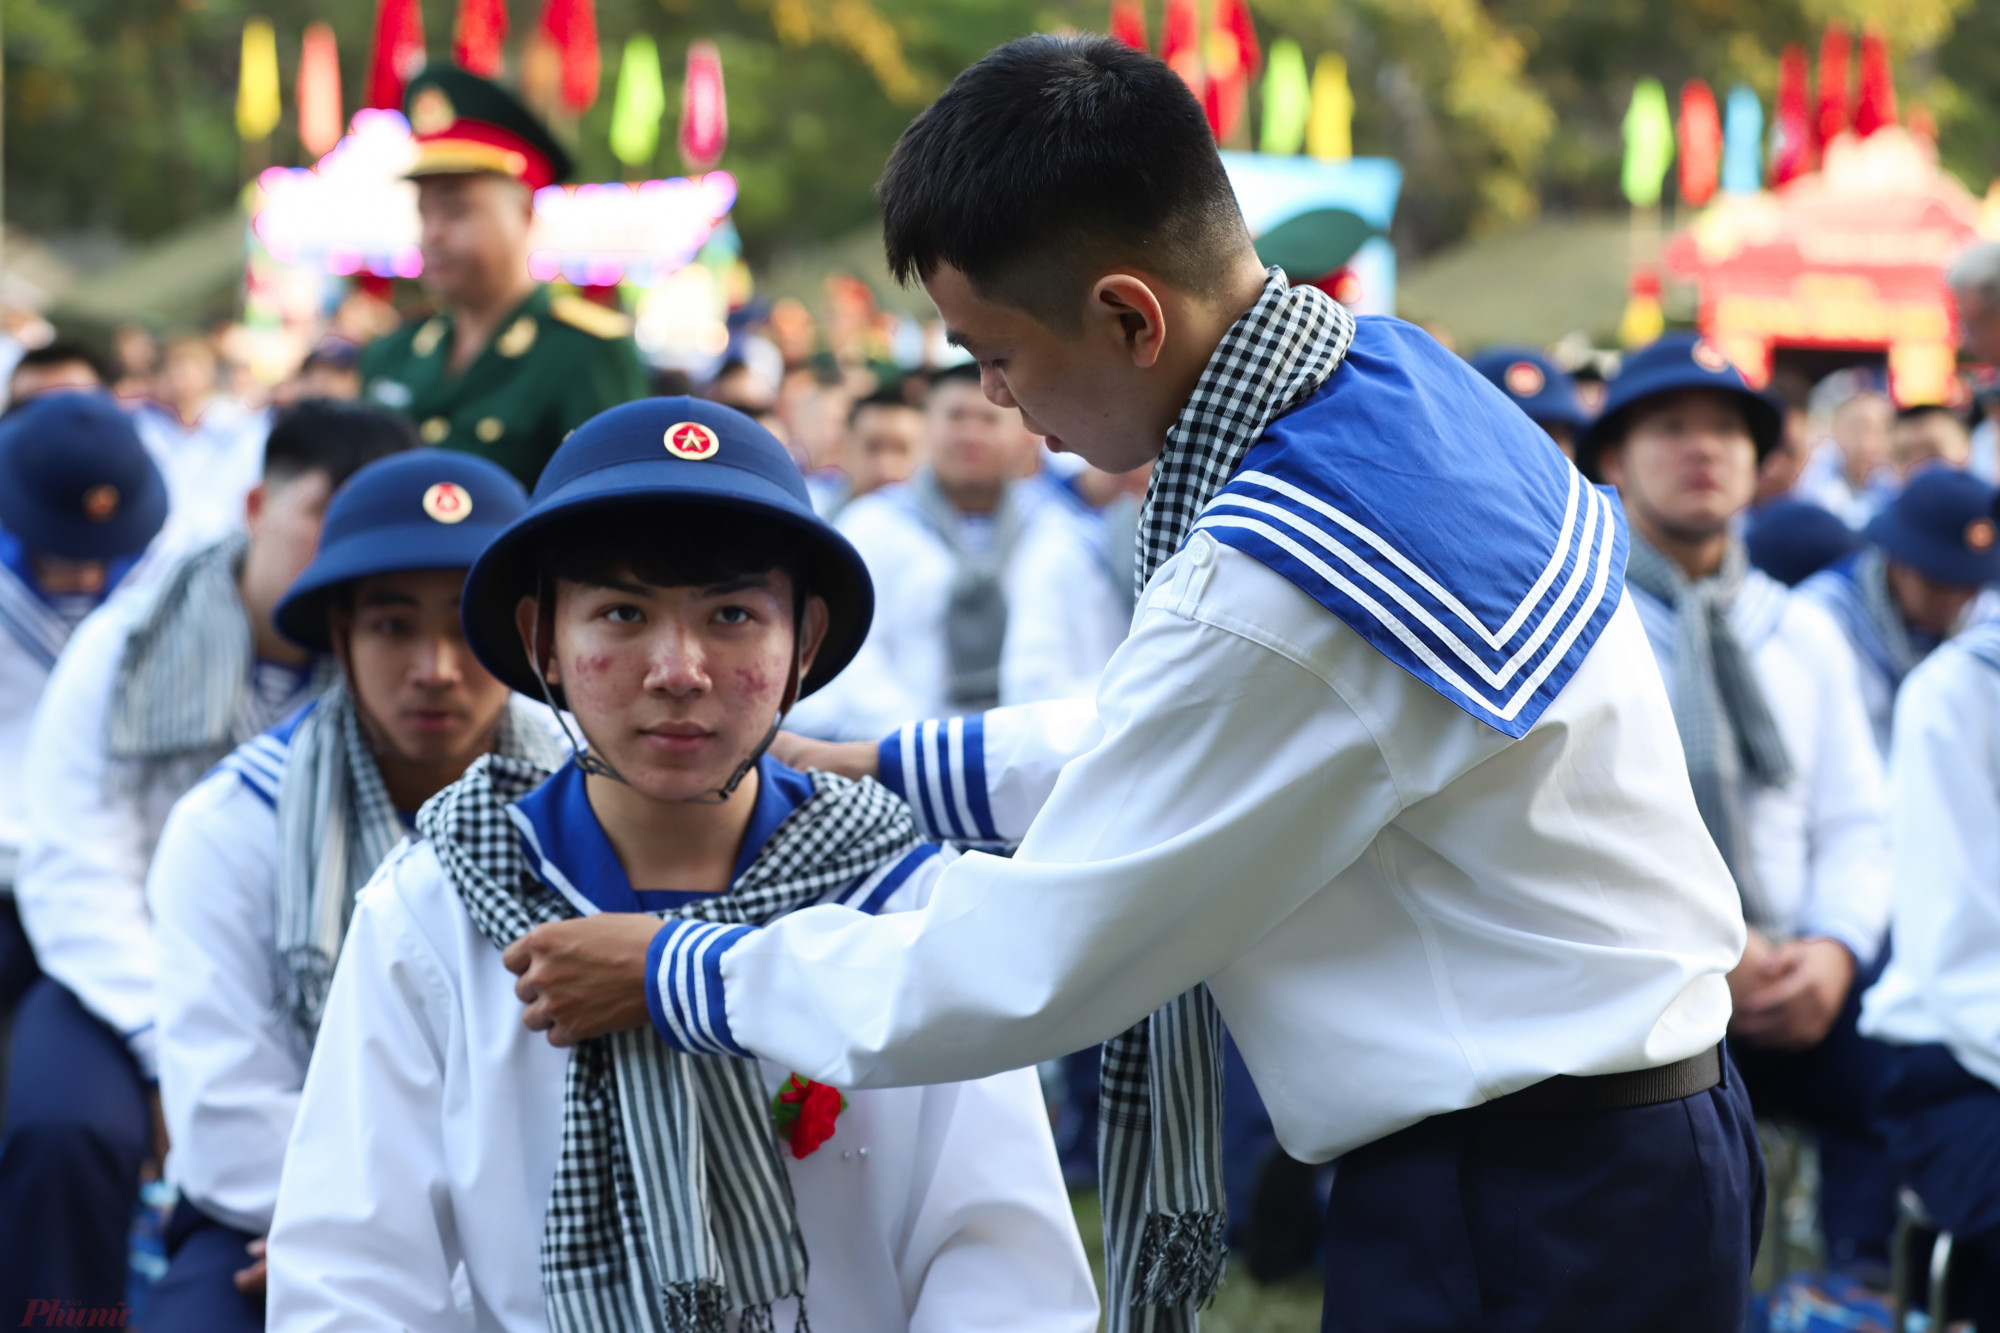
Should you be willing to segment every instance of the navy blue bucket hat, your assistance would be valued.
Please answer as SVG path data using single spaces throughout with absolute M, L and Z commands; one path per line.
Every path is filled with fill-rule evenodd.
M 1969 473 L 1954 468 L 1934 467 L 1916 473 L 1895 500 L 1864 528 L 1863 536 L 1882 550 L 1891 561 L 1908 566 L 1934 582 L 1968 587 L 2000 582 L 2000 491 Z
M 1577 396 L 1573 378 L 1531 346 L 1502 345 L 1485 349 L 1471 360 L 1472 367 L 1506 394 L 1526 415 L 1539 424 L 1565 425 L 1578 430 L 1590 420 Z
M 1751 511 L 1743 534 L 1750 564 L 1789 586 L 1796 586 L 1809 576 L 1859 550 L 1864 544 L 1863 538 L 1838 517 L 1821 506 L 1799 500 L 1781 500 Z
M 1782 425 L 1782 412 L 1772 400 L 1754 390 L 1715 344 L 1692 332 L 1670 333 L 1627 357 L 1618 375 L 1610 382 L 1601 413 L 1576 443 L 1576 463 L 1586 476 L 1598 479 L 1597 461 L 1603 449 L 1623 439 L 1635 409 L 1649 399 L 1684 390 L 1708 390 L 1728 395 L 1740 406 L 1761 462 L 1777 445 Z
M 541 575 L 540 542 L 552 532 L 586 516 L 649 510 L 729 511 L 748 524 L 769 524 L 802 550 L 808 593 L 823 598 L 830 614 L 827 634 L 798 691 L 801 698 L 831 681 L 859 650 L 871 622 L 875 595 L 867 569 L 855 547 L 815 513 L 795 462 L 774 435 L 742 412 L 687 396 L 641 399 L 609 409 L 585 422 L 564 441 L 542 471 L 527 511 L 493 542 L 472 568 L 461 602 L 468 644 L 490 672 L 516 690 L 537 698 L 544 687 L 533 675 L 516 626 L 515 609 L 521 597 L 535 592 Z
M 392 455 L 369 464 L 350 477 L 329 503 L 316 556 L 287 591 L 274 612 L 274 626 L 288 639 L 319 652 L 330 649 L 329 601 L 338 590 L 364 577 L 423 570 L 470 569 L 483 549 L 527 508 L 527 494 L 508 472 L 486 459 L 453 451 L 423 449 Z
M 148 545 L 167 519 L 168 497 L 164 480 L 127 416 L 107 394 L 94 393 L 54 393 L 36 398 L 11 413 L 0 426 L 0 524 L 30 552 L 74 560 L 110 560 L 136 555 Z

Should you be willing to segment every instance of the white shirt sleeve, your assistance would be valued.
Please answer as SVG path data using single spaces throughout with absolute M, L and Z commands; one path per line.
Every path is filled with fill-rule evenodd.
M 1062 770 L 1042 814 L 1012 860 L 972 853 L 944 869 L 934 899 L 920 912 L 869 918 L 839 907 L 813 907 L 755 931 L 685 922 L 661 972 L 681 1020 L 724 1051 L 752 1052 L 841 1087 L 878 1087 L 974 1078 L 1035 1063 L 1103 1040 L 1244 954 L 1361 854 L 1408 797 L 1379 741 L 1412 691 L 1425 691 L 1427 718 L 1450 713 L 1454 736 L 1477 725 L 1458 711 L 1428 707 L 1429 689 L 1368 648 L 1350 655 L 1354 680 L 1326 679 L 1301 664 L 1273 634 L 1232 614 L 1229 579 L 1202 595 L 1218 566 L 1274 596 L 1305 600 L 1266 569 L 1226 550 L 1157 577 L 1133 634 L 1108 666 L 1097 703 L 1103 739 Z M 1402 740 L 1417 751 L 1447 749 L 1416 729 Z M 1345 630 L 1314 607 L 1311 621 L 1327 634 Z M 723 1005 L 695 974 L 719 979 Z M 1458 749 L 1468 765 L 1492 750 Z
M 1798 931 L 1803 935 L 1829 937 L 1845 945 L 1863 968 L 1872 962 L 1886 934 L 1892 902 L 1892 877 L 1884 816 L 1886 801 L 1881 760 L 1863 704 L 1857 670 L 1850 646 L 1823 609 L 1797 599 L 1789 614 L 1800 621 L 1819 671 L 1819 690 L 1816 738 L 1818 761 L 1807 775 L 1809 882 Z
M 111 695 L 127 629 L 126 612 L 116 600 L 91 615 L 78 627 L 52 673 L 30 732 L 26 761 L 27 816 L 30 833 L 15 890 L 24 925 L 43 971 L 74 993 L 87 1009 L 122 1034 L 149 1077 L 154 1066 L 156 948 L 145 898 L 145 878 L 153 840 L 137 796 L 109 791 L 107 743 Z
M 270 1241 L 268 1326 L 272 1333 L 380 1333 L 453 1328 L 458 1322 L 452 1290 L 457 1241 L 445 1166 L 443 1084 L 452 1002 L 445 967 L 384 881 L 408 856 L 392 855 L 360 898 L 333 981 L 287 1154 Z
M 167 1172 L 182 1194 L 210 1216 L 256 1235 L 268 1231 L 306 1066 L 304 1043 L 279 1011 L 275 982 L 276 813 L 232 772 L 220 772 L 195 787 L 174 809 L 159 841 L 147 885 L 161 955 L 171 960 L 158 982 L 160 1087 L 172 1149 Z
M 930 839 L 993 844 L 1017 843 L 1039 814 L 1067 763 L 1096 745 L 1103 735 L 1092 699 L 1061 699 L 994 709 L 978 716 L 908 723 L 882 741 L 878 753 L 878 779 L 908 802 L 924 835 Z

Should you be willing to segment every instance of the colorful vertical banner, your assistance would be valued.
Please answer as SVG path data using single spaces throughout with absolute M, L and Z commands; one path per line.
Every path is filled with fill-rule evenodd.
M 1724 119 L 1721 189 L 1728 194 L 1755 194 L 1761 189 L 1763 157 L 1763 110 L 1756 93 L 1747 86 L 1739 84 L 1731 90 L 1726 103 Z
M 650 164 L 656 155 L 662 118 L 667 104 L 657 47 L 651 35 L 639 34 L 627 38 L 622 55 L 609 135 L 610 146 L 615 156 L 629 167 L 642 168 Z
M 262 18 L 251 18 L 245 22 L 242 32 L 238 94 L 235 115 L 239 135 L 245 142 L 266 139 L 277 126 L 282 115 L 275 34 L 270 23 Z
M 1812 170 L 1812 132 L 1809 106 L 1807 57 L 1798 44 L 1789 44 L 1781 52 L 1777 94 L 1772 128 L 1770 183 L 1774 189 Z
M 1874 29 L 1864 29 L 1860 41 L 1860 88 L 1853 121 L 1855 133 L 1864 138 L 1898 122 L 1898 109 L 1888 49 L 1882 34 Z
M 1681 91 L 1678 126 L 1679 193 L 1685 203 L 1698 207 L 1707 203 L 1718 188 L 1723 148 L 1723 126 L 1713 93 L 1705 81 L 1697 78 L 1686 81 Z
M 345 123 L 339 63 L 335 34 L 327 22 L 317 21 L 307 25 L 303 35 L 295 88 L 298 112 L 298 130 L 301 144 L 314 159 L 323 156 L 335 147 L 344 133 Z
M 1205 100 L 1206 79 L 1202 61 L 1202 42 L 1200 17 L 1194 0 L 1167 0 L 1159 57 L 1184 80 L 1200 102 Z
M 1315 64 L 1306 137 L 1306 152 L 1319 161 L 1343 161 L 1352 157 L 1352 125 L 1353 101 L 1345 58 L 1333 53 L 1323 53 Z
M 502 71 L 505 39 L 510 25 L 506 0 L 459 0 L 454 27 L 453 57 L 457 64 L 471 72 L 487 78 L 497 78 Z
M 1819 63 L 1816 113 L 1814 121 L 1815 145 L 1820 148 L 1848 129 L 1850 124 L 1849 80 L 1851 41 L 1847 27 L 1837 20 L 1828 23 L 1823 36 Z
M 1260 148 L 1263 153 L 1284 156 L 1297 154 L 1304 145 L 1312 106 L 1312 95 L 1303 50 L 1296 41 L 1281 38 L 1272 47 L 1262 88 L 1262 115 Z
M 690 172 L 704 172 L 715 166 L 722 156 L 727 141 L 727 118 L 726 93 L 719 51 L 713 42 L 699 41 L 690 45 L 687 58 L 678 141 L 680 154 Z
M 366 100 L 367 107 L 400 110 L 407 82 L 424 66 L 426 55 L 420 0 L 379 0 L 368 69 Z
M 1625 155 L 1621 175 L 1621 187 L 1629 203 L 1635 208 L 1651 208 L 1659 203 L 1665 178 L 1675 154 L 1673 125 L 1664 90 L 1658 79 L 1648 77 L 1637 81 L 1623 124 Z
M 1130 47 L 1142 51 L 1149 51 L 1143 8 L 1138 0 L 1113 0 L 1111 8 L 1108 35 Z
M 598 98 L 601 69 L 594 0 L 545 0 L 537 36 L 556 56 L 559 67 L 558 91 L 563 106 L 573 114 L 581 114 L 592 106 Z
M 1203 54 L 1207 80 L 1204 103 L 1211 128 L 1218 142 L 1228 142 L 1244 122 L 1250 85 L 1261 67 L 1262 55 L 1246 0 L 1214 0 L 1212 23 L 1204 43 Z

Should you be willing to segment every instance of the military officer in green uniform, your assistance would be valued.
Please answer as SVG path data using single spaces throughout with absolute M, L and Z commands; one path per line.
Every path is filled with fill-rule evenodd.
M 452 66 L 432 66 L 411 81 L 405 105 L 419 154 L 409 174 L 418 187 L 424 286 L 441 313 L 369 345 L 362 360 L 365 395 L 415 421 L 424 442 L 490 457 L 531 488 L 547 459 L 570 430 L 606 408 L 647 394 L 647 379 L 626 316 L 572 295 L 556 295 L 528 274 L 528 242 L 534 191 L 569 178 L 572 160 L 534 115 L 501 86 Z

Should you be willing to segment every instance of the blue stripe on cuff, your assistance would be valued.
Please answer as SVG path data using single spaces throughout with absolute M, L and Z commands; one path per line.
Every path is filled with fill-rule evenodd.
M 882 740 L 878 748 L 878 781 L 884 786 L 907 802 L 908 798 L 903 764 L 902 751 L 910 726 L 906 725 Z
M 994 823 L 989 803 L 984 754 L 984 714 L 967 717 L 964 721 L 964 783 L 971 814 L 978 836 L 989 841 L 1001 841 L 1000 835 Z
M 691 1053 L 750 1057 L 752 1053 L 735 1042 L 728 1024 L 720 963 L 727 951 L 752 931 L 750 926 L 669 920 L 648 947 L 648 964 L 654 983 L 649 987 L 648 1008 L 660 1037 L 676 1048 Z
M 937 838 L 950 836 L 932 803 L 930 770 L 936 763 L 930 752 L 929 736 L 935 729 L 935 722 L 917 723 L 914 748 L 915 768 L 912 785 L 917 797 L 909 802 L 928 838 Z

